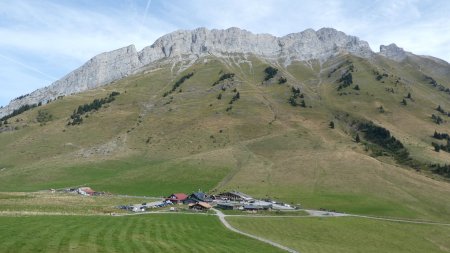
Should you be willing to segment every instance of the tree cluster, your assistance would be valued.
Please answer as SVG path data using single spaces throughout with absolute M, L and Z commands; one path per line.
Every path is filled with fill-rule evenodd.
M 346 60 L 346 61 L 342 63 L 338 66 L 331 70 L 328 75 L 328 78 L 330 78 L 332 74 L 346 65 L 349 64 L 348 69 L 348 71 L 354 72 L 354 66 L 352 62 L 348 60 Z
M 439 125 L 440 124 L 444 122 L 442 118 L 438 115 L 432 114 L 431 119 L 432 117 L 433 122 L 434 122 Z
M 442 165 L 438 164 L 431 164 L 429 167 L 432 172 L 436 174 L 450 178 L 450 165 L 446 164 Z
M 173 92 L 179 87 L 187 80 L 193 76 L 195 74 L 193 73 L 189 73 L 183 76 L 178 80 L 174 83 L 171 90 L 164 93 L 163 96 L 164 97 L 165 97 Z
M 288 101 L 290 105 L 295 106 L 307 107 L 306 106 L 306 104 L 304 100 L 303 101 L 304 96 L 301 92 L 299 88 L 293 87 L 291 89 L 292 94 L 289 99 Z M 300 98 L 302 99 L 300 103 L 297 102 L 297 99 Z
M 225 80 L 230 79 L 231 79 L 236 75 L 233 73 L 225 73 L 221 75 L 219 79 L 212 84 L 212 86 L 214 86 Z
M 427 82 L 435 88 L 437 88 L 439 91 L 444 92 L 450 94 L 450 88 L 444 86 L 440 84 L 434 79 L 432 77 L 428 76 L 425 75 L 424 78 L 426 82 Z
M 114 101 L 116 96 L 117 96 L 121 93 L 113 91 L 115 92 L 110 93 L 107 97 L 100 99 L 94 99 L 91 103 L 87 104 L 81 105 L 76 109 L 70 117 L 69 120 L 68 125 L 78 125 L 82 123 L 83 119 L 82 115 L 89 112 L 94 110 L 98 110 L 105 104 L 110 103 Z
M 438 133 L 436 130 L 433 135 L 433 138 L 440 140 L 447 139 L 445 140 L 449 140 L 450 138 L 449 134 L 445 133 Z
M 278 69 L 270 66 L 268 67 L 264 70 L 265 74 L 264 82 L 265 81 L 267 81 L 271 79 L 278 73 Z
M 1 118 L 0 121 L 6 121 L 6 120 L 23 113 L 23 112 L 27 111 L 36 107 L 38 107 L 38 104 L 32 104 L 30 105 L 26 104 L 21 106 L 17 109 L 13 110 L 13 112 L 12 113 Z
M 441 150 L 445 151 L 446 152 L 450 152 L 450 140 L 447 139 L 447 141 L 446 145 L 441 144 L 433 142 L 431 143 L 434 148 L 435 151 L 438 152 Z
M 450 116 L 450 112 L 446 112 L 439 104 L 437 108 L 436 107 L 436 111 L 437 111 L 443 114 L 448 116 L 449 118 Z
M 26 95 L 22 95 L 13 99 L 13 101 L 22 99 L 29 96 L 31 94 L 24 94 Z
M 283 84 L 287 82 L 287 79 L 284 77 L 280 77 L 278 80 L 278 84 Z
M 401 142 L 391 135 L 390 131 L 382 127 L 376 125 L 370 122 L 368 123 L 360 123 L 358 126 L 358 130 L 364 133 L 364 137 L 366 140 L 379 146 L 390 153 L 395 157 L 397 161 L 402 162 L 406 162 L 404 161 L 410 160 L 409 153 L 406 149 Z
M 229 103 L 229 104 L 233 104 L 235 102 L 240 99 L 240 94 L 238 91 L 232 98 Z
M 53 115 L 47 110 L 39 110 L 36 118 L 37 122 L 41 123 L 41 125 L 43 125 L 47 122 L 51 121 L 53 119 Z
M 340 84 L 337 89 L 338 91 L 351 85 L 352 83 L 353 85 L 353 78 L 351 72 L 348 71 L 343 74 L 342 75 L 338 81 Z
M 384 77 L 388 77 L 388 74 L 386 73 L 381 74 L 377 71 L 375 71 L 375 75 L 377 76 L 374 78 L 378 81 L 379 81 Z

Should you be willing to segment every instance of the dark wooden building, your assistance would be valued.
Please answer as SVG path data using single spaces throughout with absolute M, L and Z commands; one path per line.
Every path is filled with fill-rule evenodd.
M 202 192 L 195 192 L 188 196 L 188 198 L 183 202 L 186 204 L 201 202 L 212 202 L 212 200 L 209 196 Z

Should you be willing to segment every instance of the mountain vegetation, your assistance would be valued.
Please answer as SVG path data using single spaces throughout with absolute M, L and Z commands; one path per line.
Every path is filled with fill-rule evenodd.
M 28 192 L 88 185 L 104 192 L 143 196 L 167 196 L 175 192 L 189 193 L 200 189 L 211 194 L 229 190 L 237 190 L 259 198 L 275 199 L 309 209 L 324 209 L 367 216 L 386 217 L 447 223 L 450 218 L 449 140 L 450 126 L 448 119 L 450 76 L 450 65 L 434 58 L 418 56 L 405 52 L 406 57 L 400 61 L 372 51 L 363 41 L 329 30 L 320 30 L 297 35 L 301 45 L 310 45 L 310 37 L 321 45 L 304 55 L 292 49 L 293 37 L 272 38 L 257 43 L 265 43 L 264 51 L 259 55 L 253 40 L 241 46 L 253 51 L 241 53 L 226 40 L 220 49 L 196 47 L 204 39 L 172 41 L 170 36 L 139 54 L 131 49 L 113 53 L 119 59 L 129 51 L 138 60 L 140 71 L 131 70 L 104 85 L 35 106 L 26 106 L 15 113 L 7 106 L 2 111 L 13 112 L 0 120 L 0 192 Z M 399 246 L 390 237 L 412 243 L 424 252 L 445 252 L 448 247 L 445 229 L 411 223 L 411 231 L 396 223 L 350 218 L 346 222 L 336 219 L 286 219 L 275 224 L 266 220 L 241 222 L 233 217 L 232 222 L 243 229 L 283 242 L 297 249 L 314 252 L 334 252 L 330 245 L 340 245 L 342 252 L 360 252 L 368 244 L 374 253 L 382 247 L 382 251 L 395 252 Z M 63 233 L 53 239 L 65 250 L 72 244 L 87 247 L 82 238 L 103 238 L 99 243 L 107 245 L 114 231 L 98 227 L 91 234 L 89 230 L 95 222 L 85 228 L 73 228 L 80 236 L 78 241 L 69 241 Z M 26 230 L 28 235 L 43 226 L 74 226 L 79 217 L 56 225 L 45 219 L 29 219 L 30 229 L 23 228 L 20 217 L 11 233 L 3 233 L 7 238 Z M 361 233 L 368 233 L 371 241 L 353 248 L 348 246 L 349 238 L 329 231 L 343 231 L 363 240 Z M 134 238 L 133 231 L 153 232 L 140 226 L 108 219 L 105 224 L 131 226 L 122 238 Z M 111 250 L 133 251 L 133 245 L 122 240 L 110 246 Z M 184 243 L 196 250 L 203 234 L 199 233 Z M 166 249 L 173 241 L 157 237 L 159 248 Z M 322 230 L 309 234 L 300 228 L 304 225 L 314 228 L 316 223 Z M 244 246 L 223 246 L 230 251 L 246 251 Z M 174 45 L 177 50 L 157 51 L 161 45 Z M 39 93 L 29 93 L 21 102 L 41 97 Z M 65 87 L 69 79 L 64 79 L 51 89 Z M 33 239 L 32 243 L 44 251 L 48 247 Z M 197 222 L 215 227 L 216 223 L 208 219 Z M 180 223 L 182 230 L 194 224 L 187 220 Z M 325 234 L 329 245 L 316 243 Z M 13 244 L 25 249 L 18 236 Z M 241 31 L 243 41 L 254 37 Z M 340 38 L 328 44 L 325 38 Z M 118 66 L 113 65 L 111 74 L 116 74 Z M 220 32 L 200 30 L 210 35 Z M 144 65 L 151 55 L 154 62 Z M 227 238 L 228 232 L 216 230 Z M 221 241 L 211 233 L 208 238 Z M 254 241 L 245 241 L 255 249 Z

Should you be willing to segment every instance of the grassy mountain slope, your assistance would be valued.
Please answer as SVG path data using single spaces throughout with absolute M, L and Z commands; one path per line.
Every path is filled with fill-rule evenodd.
M 335 58 L 323 64 L 316 62 L 294 63 L 285 68 L 281 63 L 268 62 L 254 57 L 244 58 L 238 55 L 227 58 L 206 58 L 183 70 L 184 66 L 161 62 L 159 66 L 140 74 L 128 77 L 103 88 L 63 98 L 47 105 L 30 110 L 9 120 L 11 126 L 17 130 L 0 133 L 0 191 L 30 191 L 87 184 L 98 190 L 145 195 L 164 195 L 179 191 L 236 189 L 261 197 L 271 197 L 313 208 L 328 208 L 347 212 L 439 220 L 450 219 L 449 183 L 425 169 L 417 171 L 405 165 L 400 165 L 389 155 L 377 155 L 363 143 L 355 143 L 356 128 L 351 122 L 369 120 L 389 130 L 393 136 L 402 142 L 414 159 L 421 163 L 450 163 L 450 154 L 443 151 L 435 153 L 431 144 L 434 131 L 450 133 L 449 123 L 435 124 L 431 118 L 432 114 L 439 115 L 446 121 L 448 117 L 434 110 L 439 105 L 445 109 L 450 108 L 449 95 L 430 84 L 424 76 L 432 76 L 439 84 L 447 85 L 450 81 L 444 71 L 433 71 L 426 59 L 411 59 L 401 64 L 381 57 L 369 60 L 346 55 Z M 106 96 L 113 91 L 121 92 L 114 101 L 95 112 L 90 112 L 81 125 L 67 126 L 69 117 L 78 106 Z M 304 100 L 306 107 L 289 105 L 289 98 L 293 95 L 292 86 L 300 89 L 303 98 L 295 98 L 298 103 Z M 54 118 L 43 126 L 35 121 L 39 110 L 47 110 Z M 264 69 L 270 65 L 279 69 L 278 75 L 264 82 Z M 352 73 L 352 82 L 348 87 L 338 88 L 345 73 Z M 194 74 L 166 96 L 178 80 L 189 73 Z M 214 85 L 226 73 L 235 73 L 233 78 L 223 80 Z M 278 79 L 281 75 L 288 80 L 285 84 L 278 84 Z M 334 130 L 329 127 L 330 120 L 336 124 Z M 239 91 L 239 98 L 230 103 Z M 407 105 L 401 103 L 405 98 Z

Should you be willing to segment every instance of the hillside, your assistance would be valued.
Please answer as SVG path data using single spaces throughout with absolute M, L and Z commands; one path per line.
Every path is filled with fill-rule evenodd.
M 98 88 L 58 99 L 10 118 L 0 129 L 0 191 L 28 191 L 84 185 L 111 192 L 151 196 L 158 196 L 180 191 L 188 192 L 199 189 L 210 191 L 237 189 L 258 197 L 269 197 L 300 204 L 307 208 L 326 208 L 353 213 L 447 221 L 450 217 L 449 184 L 445 174 L 433 174 L 431 164 L 450 164 L 450 154 L 443 150 L 435 152 L 431 142 L 441 143 L 444 148 L 447 142 L 432 137 L 434 133 L 450 133 L 446 112 L 450 108 L 448 88 L 450 67 L 447 63 L 407 53 L 400 62 L 378 54 L 368 58 L 345 53 L 329 58 L 320 60 L 294 61 L 287 65 L 285 61 L 268 59 L 252 54 L 235 54 L 227 56 L 202 56 L 195 60 L 189 59 L 177 61 L 162 59 L 146 67 L 140 72 Z M 385 129 L 401 143 L 402 149 L 393 148 L 367 136 L 360 124 L 369 121 Z M 99 108 L 79 113 L 83 120 L 80 124 L 68 125 L 80 105 L 89 104 L 96 99 L 108 98 L 112 92 L 121 93 Z M 264 71 L 270 66 L 279 70 L 272 78 Z M 401 157 L 400 151 L 408 150 L 409 158 Z M 439 125 L 435 122 L 438 115 L 442 120 Z M 39 111 L 44 120 L 37 121 Z M 355 141 L 356 133 L 361 138 L 360 142 Z

